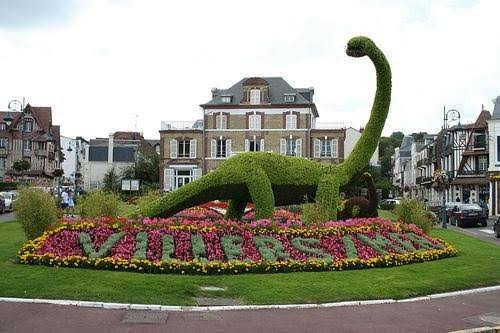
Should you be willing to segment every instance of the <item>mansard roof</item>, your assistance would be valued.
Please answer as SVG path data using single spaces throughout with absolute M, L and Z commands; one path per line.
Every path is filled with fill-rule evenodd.
M 206 103 L 200 106 L 204 108 L 222 107 L 241 106 L 240 102 L 243 98 L 243 86 L 267 86 L 269 89 L 269 98 L 271 106 L 281 106 L 286 107 L 286 105 L 297 107 L 312 107 L 317 117 L 317 111 L 313 100 L 314 88 L 294 88 L 281 77 L 250 77 L 248 78 L 244 78 L 229 88 L 227 89 L 220 89 L 214 88 L 212 91 L 213 98 Z M 284 95 L 294 95 L 296 100 L 292 103 L 284 103 Z M 231 97 L 230 102 L 222 102 L 222 97 Z M 254 104 L 250 107 L 256 107 Z

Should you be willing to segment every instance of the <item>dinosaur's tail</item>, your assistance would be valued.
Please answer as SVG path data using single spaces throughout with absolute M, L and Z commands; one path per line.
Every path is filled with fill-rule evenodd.
M 171 216 L 184 209 L 191 207 L 220 198 L 220 194 L 217 198 L 218 192 L 213 190 L 217 187 L 216 170 L 195 181 L 189 183 L 171 192 L 165 194 L 160 198 L 148 204 L 147 206 L 137 210 L 133 215 L 153 217 L 166 217 Z
M 346 53 L 351 56 L 357 57 L 368 56 L 374 64 L 376 71 L 377 88 L 370 116 L 365 128 L 359 140 L 348 157 L 340 166 L 343 170 L 346 182 L 363 169 L 369 162 L 376 149 L 388 114 L 391 97 L 391 70 L 389 64 L 381 50 L 367 37 L 355 37 L 349 41 Z

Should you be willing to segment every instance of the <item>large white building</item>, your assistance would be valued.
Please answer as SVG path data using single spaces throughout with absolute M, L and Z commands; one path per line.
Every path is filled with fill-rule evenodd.
M 489 203 L 490 211 L 490 215 L 500 215 L 500 142 L 500 95 L 494 101 L 494 107 L 492 116 L 488 123 L 488 128 L 489 158 L 488 173 L 490 194 L 491 192 Z

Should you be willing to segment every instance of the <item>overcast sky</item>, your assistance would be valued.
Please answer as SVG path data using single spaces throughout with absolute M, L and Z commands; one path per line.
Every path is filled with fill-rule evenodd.
M 375 89 L 375 74 L 369 60 L 348 58 L 344 52 L 345 45 L 351 36 L 364 35 L 371 37 L 387 55 L 393 69 L 393 100 L 384 135 L 399 130 L 410 133 L 417 131 L 436 132 L 441 124 L 443 106 L 458 109 L 462 114 L 462 122 L 474 121 L 484 103 L 486 109 L 492 110 L 491 100 L 500 93 L 500 1 L 436 1 L 257 1 L 146 1 L 108 0 L 84 1 L 62 0 L 0 0 L 0 110 L 5 110 L 10 99 L 24 97 L 34 106 L 52 106 L 54 123 L 61 124 L 63 136 L 103 137 L 116 130 L 134 130 L 137 117 L 137 128 L 148 138 L 158 138 L 161 120 L 194 120 L 201 117 L 200 105 L 210 99 L 212 87 L 227 88 L 245 76 L 282 76 L 294 87 L 313 87 L 321 122 L 344 122 L 347 126 L 362 127 L 368 118 Z

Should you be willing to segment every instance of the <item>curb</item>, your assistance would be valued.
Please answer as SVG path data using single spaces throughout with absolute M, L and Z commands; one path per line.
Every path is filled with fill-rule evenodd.
M 226 306 L 171 306 L 140 304 L 118 303 L 92 302 L 90 301 L 64 300 L 38 299 L 16 298 L 0 297 L 0 302 L 22 303 L 45 304 L 86 307 L 96 308 L 111 309 L 144 310 L 159 311 L 182 312 L 222 311 L 239 310 L 288 309 L 328 308 L 336 307 L 369 305 L 403 303 L 421 301 L 472 294 L 500 290 L 500 285 L 445 293 L 429 295 L 425 296 L 399 300 L 389 299 L 376 300 L 354 301 L 349 301 L 330 303 L 295 304 L 275 305 L 248 305 Z

